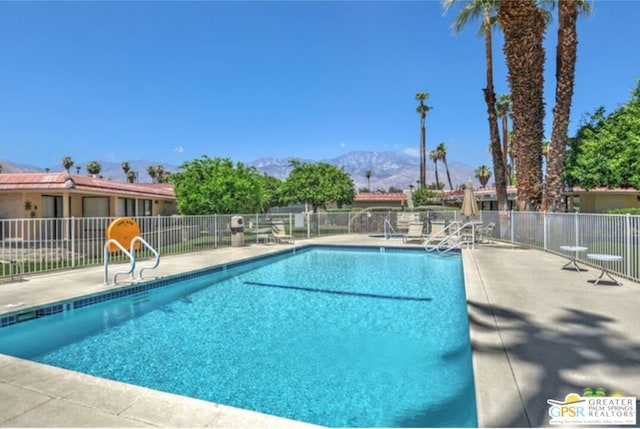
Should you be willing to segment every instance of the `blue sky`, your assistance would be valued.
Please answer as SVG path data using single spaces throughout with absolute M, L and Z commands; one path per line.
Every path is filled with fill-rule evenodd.
M 427 126 L 427 151 L 442 141 L 448 146 L 449 159 L 471 165 L 491 164 L 486 110 L 481 89 L 485 86 L 484 46 L 475 21 L 458 36 L 449 29 L 456 11 L 443 15 L 440 1 L 366 1 L 104 2 L 0 2 L 0 159 L 44 167 L 58 165 L 64 156 L 71 156 L 78 162 L 97 160 L 118 162 L 142 159 L 177 164 L 207 155 L 247 162 L 262 157 L 294 157 L 316 160 L 336 157 L 353 150 L 419 152 L 419 123 L 414 96 L 417 91 L 430 92 Z M 626 101 L 640 74 L 639 36 L 640 1 L 595 1 L 592 16 L 580 18 L 577 74 L 570 134 L 574 133 L 582 116 L 604 105 L 609 112 Z M 554 59 L 556 24 L 554 20 L 547 33 L 546 100 L 547 106 L 546 135 L 550 137 L 554 86 Z M 509 92 L 499 36 L 495 41 L 495 84 L 497 94 Z

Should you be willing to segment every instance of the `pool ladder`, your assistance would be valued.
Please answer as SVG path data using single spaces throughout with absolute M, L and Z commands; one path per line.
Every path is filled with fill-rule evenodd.
M 424 249 L 428 252 L 436 251 L 439 253 L 447 253 L 453 249 L 459 249 L 466 245 L 469 248 L 475 249 L 475 224 L 472 222 L 462 223 L 458 221 L 451 222 L 451 223 L 441 231 L 432 236 L 423 242 Z M 463 232 L 464 230 L 471 231 L 470 237 L 464 238 Z
M 122 274 L 130 274 L 130 281 L 141 281 L 142 277 L 143 271 L 147 269 L 155 269 L 159 265 L 160 259 L 159 253 L 146 241 L 141 236 L 136 236 L 131 241 L 129 250 L 125 249 L 119 242 L 113 239 L 107 240 L 104 246 L 104 285 L 109 285 L 108 274 L 109 252 L 109 247 L 112 243 L 115 246 L 130 259 L 130 267 L 128 271 L 120 271 L 115 273 L 113 277 L 113 285 L 117 285 L 117 277 Z M 136 263 L 136 251 L 135 246 L 137 242 L 142 244 L 155 255 L 155 261 L 154 265 L 142 267 L 139 272 L 137 279 L 134 274 Z
M 395 235 L 395 231 L 388 218 L 385 218 L 384 223 L 384 238 L 389 240 L 390 236 Z

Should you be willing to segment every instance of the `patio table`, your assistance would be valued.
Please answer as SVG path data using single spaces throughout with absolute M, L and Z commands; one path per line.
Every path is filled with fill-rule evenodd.
M 588 247 L 578 246 L 573 246 L 567 245 L 565 246 L 560 246 L 560 249 L 569 252 L 573 252 L 573 255 L 570 261 L 562 267 L 562 269 L 566 268 L 571 265 L 575 266 L 576 271 L 580 272 L 581 270 L 577 263 L 578 253 L 588 250 Z
M 623 284 L 616 280 L 609 274 L 608 267 L 609 262 L 621 261 L 623 259 L 622 256 L 617 255 L 605 254 L 587 254 L 587 258 L 592 260 L 599 261 L 601 264 L 602 271 L 600 275 L 594 282 L 596 286 L 606 273 L 609 279 L 615 283 L 616 285 L 620 286 Z

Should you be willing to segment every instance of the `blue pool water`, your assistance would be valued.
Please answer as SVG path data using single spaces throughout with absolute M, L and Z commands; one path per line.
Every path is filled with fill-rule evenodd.
M 346 427 L 477 426 L 469 334 L 460 257 L 441 257 L 424 252 L 315 249 L 248 265 L 164 287 L 0 329 L 0 352 L 102 377 L 327 426 Z

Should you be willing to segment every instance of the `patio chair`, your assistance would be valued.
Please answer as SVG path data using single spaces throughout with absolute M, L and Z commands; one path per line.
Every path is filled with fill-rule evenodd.
M 411 223 L 410 222 L 407 234 L 403 236 L 403 242 L 406 243 L 413 241 L 423 242 L 426 237 L 423 233 L 424 226 L 423 222 L 417 222 L 415 221 Z
M 495 223 L 494 222 L 490 222 L 485 226 L 481 226 L 476 228 L 476 232 L 478 237 L 478 242 L 481 242 L 488 241 L 492 242 L 491 237 L 492 239 L 495 227 Z
M 283 242 L 293 244 L 295 240 L 293 235 L 286 234 L 286 230 L 285 227 L 284 222 L 275 222 L 271 224 L 272 230 L 272 236 L 273 240 L 277 243 L 281 243 Z

